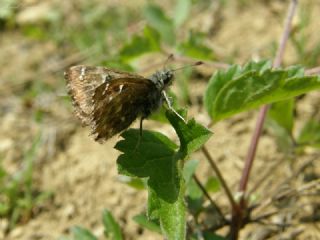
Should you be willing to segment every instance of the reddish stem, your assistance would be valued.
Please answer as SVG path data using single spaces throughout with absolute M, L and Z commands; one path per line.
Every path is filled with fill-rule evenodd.
M 256 151 L 263 127 L 267 111 L 269 107 L 267 106 L 263 106 L 260 111 L 259 114 L 256 126 L 248 152 L 242 177 L 240 182 L 239 191 L 245 194 L 248 181 L 250 173 L 253 163 L 255 156 Z M 273 68 L 279 67 L 283 58 L 284 52 L 291 28 L 291 24 L 295 11 L 297 4 L 297 0 L 292 0 L 290 5 L 288 11 L 287 17 L 285 23 L 285 27 L 282 35 L 277 53 L 273 63 Z
M 238 239 L 239 232 L 241 228 L 245 223 L 245 219 L 247 214 L 247 209 L 246 194 L 247 186 L 250 174 L 253 164 L 260 137 L 262 132 L 265 119 L 267 113 L 269 108 L 268 106 L 263 106 L 260 111 L 257 121 L 255 130 L 253 134 L 251 142 L 245 162 L 245 164 L 241 179 L 240 181 L 239 190 L 242 195 L 238 206 L 232 208 L 232 214 L 230 239 L 234 240 Z M 291 24 L 295 11 L 297 4 L 298 0 L 292 0 L 289 7 L 284 29 L 280 42 L 278 50 L 274 60 L 273 67 L 276 68 L 280 66 L 283 56 L 285 48 L 290 32 L 291 28 Z
M 240 181 L 239 191 L 243 193 L 247 192 L 246 191 L 248 181 L 252 166 L 254 161 L 257 148 L 263 127 L 266 115 L 269 107 L 266 105 L 261 108 L 259 112 L 258 118 L 256 124 L 255 130 L 252 137 L 251 144 L 250 144 L 246 159 L 242 177 Z

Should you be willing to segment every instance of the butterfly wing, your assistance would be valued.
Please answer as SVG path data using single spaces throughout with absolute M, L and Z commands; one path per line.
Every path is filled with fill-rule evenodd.
M 112 80 L 118 78 L 128 78 L 133 79 L 138 78 L 142 78 L 141 76 L 111 69 L 104 67 L 95 67 L 91 66 L 78 65 L 69 68 L 65 73 L 65 77 L 67 84 L 68 92 L 72 99 L 72 103 L 74 107 L 75 111 L 75 115 L 81 120 L 84 125 L 90 125 L 91 114 L 93 110 L 93 96 L 98 86 L 104 83 Z
M 130 77 L 120 78 L 116 78 L 108 82 L 101 84 L 96 90 L 93 96 L 93 112 L 91 122 L 91 134 L 93 134 L 96 140 L 100 142 L 107 139 L 129 127 L 133 121 L 137 118 L 138 115 L 142 113 L 148 101 L 148 97 L 152 91 L 157 91 L 155 85 L 149 80 L 140 76 L 132 78 Z

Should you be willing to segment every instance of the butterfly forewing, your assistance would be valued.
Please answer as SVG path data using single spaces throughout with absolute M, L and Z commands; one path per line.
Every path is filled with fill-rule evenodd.
M 155 86 L 150 80 L 138 75 L 110 69 L 103 67 L 93 67 L 80 65 L 69 68 L 64 75 L 67 81 L 69 94 L 71 95 L 74 108 L 77 117 L 81 120 L 83 124 L 91 126 L 91 134 L 95 136 L 95 140 L 102 141 L 107 139 L 127 128 L 137 117 L 141 112 L 145 102 L 148 98 L 148 94 L 154 90 L 156 91 Z
M 84 125 L 88 125 L 90 122 L 90 116 L 92 112 L 92 97 L 97 87 L 103 83 L 119 77 L 132 77 L 130 78 L 141 77 L 137 75 L 124 72 L 112 70 L 104 67 L 94 67 L 90 66 L 78 65 L 69 68 L 65 73 L 65 77 L 67 81 L 67 85 L 69 94 L 71 96 L 73 105 L 75 109 L 75 113 L 77 117 L 81 120 Z
M 149 80 L 141 77 L 139 78 L 117 78 L 103 84 L 97 88 L 93 97 L 94 105 L 93 116 L 91 128 L 92 128 L 92 133 L 97 141 L 102 141 L 107 139 L 129 127 L 131 124 L 143 110 L 150 91 L 155 90 L 155 85 Z

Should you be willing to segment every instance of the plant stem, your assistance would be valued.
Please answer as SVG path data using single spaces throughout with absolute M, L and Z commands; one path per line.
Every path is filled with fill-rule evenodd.
M 193 178 L 201 190 L 207 198 L 208 199 L 210 203 L 218 214 L 219 214 L 220 218 L 225 222 L 226 221 L 223 214 L 222 213 L 220 209 L 212 199 L 209 194 L 196 175 L 194 173 Z
M 267 105 L 261 108 L 258 118 L 256 126 L 251 142 L 246 159 L 243 174 L 240 183 L 239 191 L 245 193 L 248 181 L 248 180 L 255 156 L 256 151 L 261 134 L 267 111 L 268 111 L 269 106 Z M 295 11 L 297 4 L 298 0 L 292 0 L 289 7 L 284 29 L 276 56 L 273 63 L 273 67 L 275 68 L 279 67 L 283 58 L 284 52 L 289 36 L 291 28 L 291 24 Z
M 237 205 L 237 204 L 231 192 L 231 191 L 223 177 L 219 169 L 215 163 L 212 157 L 209 152 L 205 146 L 204 145 L 201 149 L 203 153 L 206 157 L 210 165 L 214 171 L 218 179 L 222 186 L 222 187 L 225 191 L 228 199 L 232 207 L 236 207 Z
M 264 123 L 267 112 L 269 107 L 266 105 L 261 108 L 258 117 L 256 125 L 249 148 L 246 159 L 242 177 L 240 181 L 240 185 L 239 190 L 240 192 L 245 193 L 246 191 L 248 180 L 255 156 L 258 144 L 260 138 Z
M 246 191 L 250 173 L 252 168 L 259 140 L 262 132 L 265 119 L 269 106 L 266 105 L 261 108 L 258 117 L 256 125 L 248 151 L 242 176 L 240 181 L 239 190 L 242 194 L 239 206 L 233 209 L 232 216 L 232 220 L 230 238 L 233 240 L 239 239 L 238 238 L 240 228 L 244 225 L 243 221 L 246 214 L 245 212 L 247 208 L 246 196 Z M 275 68 L 279 67 L 282 61 L 286 44 L 287 43 L 291 28 L 291 23 L 297 6 L 298 0 L 292 0 L 289 7 L 288 12 L 285 23 L 284 29 L 275 58 L 273 63 L 273 67 Z
M 276 68 L 280 66 L 283 59 L 283 57 L 286 45 L 290 34 L 292 22 L 295 12 L 298 2 L 298 0 L 291 0 L 288 11 L 286 19 L 284 26 L 284 30 L 279 44 L 278 50 L 273 63 L 273 67 Z

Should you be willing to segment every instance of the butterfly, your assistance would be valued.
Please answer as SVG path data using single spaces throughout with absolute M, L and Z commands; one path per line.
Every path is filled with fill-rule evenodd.
M 137 117 L 140 117 L 140 136 L 142 133 L 142 121 L 162 106 L 163 102 L 167 103 L 168 107 L 183 119 L 172 107 L 169 99 L 166 93 L 166 89 L 171 85 L 174 77 L 174 70 L 166 69 L 157 72 L 146 78 L 140 75 L 99 66 L 92 66 L 78 65 L 73 66 L 66 70 L 64 75 L 67 82 L 68 93 L 71 97 L 76 116 L 81 120 L 82 124 L 91 128 L 91 133 L 96 141 L 102 142 L 123 131 L 128 128 Z M 199 63 L 193 64 L 198 65 Z

